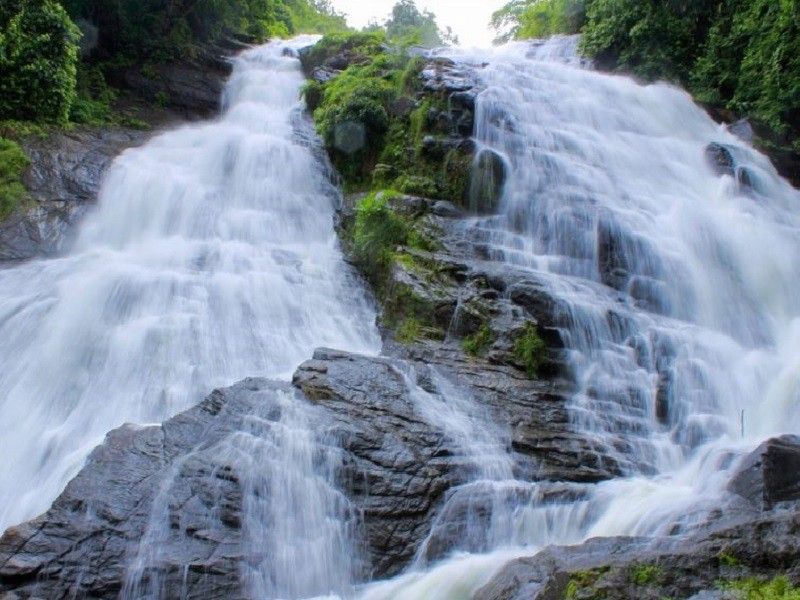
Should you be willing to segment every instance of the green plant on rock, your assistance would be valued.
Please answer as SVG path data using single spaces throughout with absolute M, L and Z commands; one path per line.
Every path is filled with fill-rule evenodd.
M 565 590 L 565 600 L 602 600 L 606 596 L 601 590 L 592 590 L 597 584 L 601 577 L 609 571 L 609 567 L 602 567 L 583 571 L 577 571 L 571 574 Z
M 729 582 L 721 582 L 719 585 L 722 589 L 734 592 L 743 600 L 800 600 L 800 587 L 795 586 L 785 577 L 777 577 L 769 581 L 763 580 L 754 577 L 742 580 Z
M 464 338 L 462 343 L 462 347 L 467 354 L 476 357 L 484 354 L 492 344 L 494 336 L 490 328 L 487 323 L 483 323 L 477 332 Z
M 391 264 L 393 253 L 398 245 L 403 245 L 407 242 L 409 234 L 409 224 L 389 206 L 390 192 L 371 193 L 363 199 L 356 208 L 355 222 L 352 235 L 353 255 L 366 274 L 374 283 L 379 281 Z
M 661 569 L 656 565 L 637 565 L 631 568 L 630 579 L 633 584 L 637 586 L 646 586 L 655 582 L 661 576 Z
M 513 355 L 516 361 L 522 365 L 528 376 L 532 378 L 536 377 L 542 364 L 546 357 L 546 346 L 539 334 L 536 324 L 528 322 L 516 339 L 513 349 Z
M 422 337 L 422 331 L 423 327 L 416 317 L 411 316 L 404 319 L 396 328 L 396 340 L 404 344 L 410 344 L 416 341 Z
M 4 219 L 27 198 L 27 191 L 22 181 L 22 176 L 29 163 L 29 159 L 18 144 L 11 140 L 0 138 L 0 220 Z
M 741 565 L 741 561 L 733 554 L 729 551 L 723 550 L 717 556 L 718 561 L 721 566 L 732 567 L 736 567 Z

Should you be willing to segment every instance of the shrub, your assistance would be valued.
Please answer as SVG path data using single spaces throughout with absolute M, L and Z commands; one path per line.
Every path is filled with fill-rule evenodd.
M 396 247 L 407 242 L 409 235 L 409 226 L 407 222 L 393 211 L 388 204 L 388 192 L 371 194 L 364 198 L 356 209 L 356 216 L 352 239 L 354 256 L 365 272 L 375 282 L 379 280 L 391 263 L 393 253 Z
M 655 565 L 640 565 L 633 567 L 630 578 L 632 583 L 637 586 L 645 586 L 654 583 L 661 574 L 661 569 Z
M 0 118 L 4 118 L 66 122 L 75 94 L 79 31 L 60 4 L 52 0 L 17 0 L 4 8 L 0 18 Z
M 495 42 L 501 43 L 513 39 L 520 39 L 541 38 L 557 34 L 573 34 L 579 32 L 585 21 L 585 0 L 513 0 L 493 14 L 491 23 L 493 27 L 501 32 Z
M 0 138 L 0 219 L 6 218 L 28 195 L 22 181 L 22 175 L 30 162 L 20 146 L 12 140 Z
M 545 357 L 546 347 L 544 342 L 538 334 L 537 326 L 532 323 L 527 323 L 520 334 L 517 338 L 514 345 L 513 352 L 514 358 L 522 365 L 529 377 L 536 377 Z
M 462 343 L 462 347 L 466 353 L 472 356 L 479 356 L 485 353 L 491 345 L 493 341 L 493 334 L 487 323 L 484 323 L 477 332 L 465 338 Z

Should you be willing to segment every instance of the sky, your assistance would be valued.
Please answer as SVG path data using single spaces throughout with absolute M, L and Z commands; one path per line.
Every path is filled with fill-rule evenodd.
M 417 0 L 417 4 L 420 9 L 426 9 L 436 14 L 439 27 L 450 26 L 459 37 L 463 46 L 489 46 L 494 36 L 488 25 L 492 13 L 505 4 L 508 0 Z M 348 15 L 348 24 L 359 29 L 375 18 L 383 24 L 396 0 L 331 0 L 336 9 Z

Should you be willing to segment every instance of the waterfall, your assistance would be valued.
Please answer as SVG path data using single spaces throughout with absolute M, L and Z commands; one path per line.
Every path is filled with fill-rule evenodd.
M 467 538 L 446 561 L 416 568 L 394 580 L 370 584 L 360 592 L 363 600 L 467 600 L 509 557 L 532 554 L 547 544 L 573 544 L 595 536 L 633 535 L 652 536 L 686 533 L 729 500 L 725 487 L 740 458 L 767 436 L 800 432 L 800 290 L 800 194 L 779 177 L 767 159 L 712 120 L 683 91 L 665 84 L 641 85 L 628 78 L 598 73 L 576 55 L 577 37 L 557 37 L 545 42 L 512 44 L 492 51 L 446 51 L 456 61 L 472 63 L 484 87 L 476 106 L 476 141 L 480 152 L 497 152 L 508 172 L 498 215 L 474 219 L 470 236 L 485 247 L 491 260 L 525 271 L 558 301 L 558 323 L 577 388 L 569 408 L 573 427 L 597 441 L 629 468 L 623 478 L 592 485 L 575 485 L 560 491 L 552 484 L 493 480 L 478 471 L 473 482 L 451 495 L 433 528 L 445 526 L 450 505 L 459 493 L 492 518 L 482 520 L 482 543 L 475 549 Z M 708 144 L 723 146 L 733 159 L 735 172 L 719 176 L 705 158 Z M 472 419 L 472 430 L 482 426 L 467 409 L 450 423 L 469 432 L 460 420 Z M 484 439 L 461 436 L 459 441 L 485 445 Z
M 302 109 L 299 92 L 304 80 L 297 59 L 283 55 L 284 43 L 249 50 L 237 58 L 226 90 L 224 115 L 210 123 L 186 127 L 158 136 L 142 148 L 127 151 L 116 160 L 104 181 L 97 208 L 82 227 L 74 247 L 65 257 L 32 262 L 0 271 L 0 454 L 5 465 L 0 473 L 0 529 L 42 512 L 81 466 L 85 457 L 109 430 L 125 422 L 159 422 L 197 403 L 212 387 L 231 384 L 247 376 L 286 377 L 319 345 L 373 353 L 379 349 L 374 313 L 361 287 L 343 261 L 332 223 L 337 194 L 318 158 L 320 149 Z M 310 38 L 291 42 L 296 48 L 313 42 Z

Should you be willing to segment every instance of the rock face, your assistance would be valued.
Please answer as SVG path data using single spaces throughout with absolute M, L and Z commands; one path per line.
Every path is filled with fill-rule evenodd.
M 747 499 L 759 508 L 770 509 L 777 503 L 800 500 L 800 441 L 800 437 L 789 435 L 771 439 L 764 443 L 745 460 L 728 486 L 731 491 Z
M 26 259 L 40 255 L 54 255 L 62 251 L 69 242 L 73 228 L 97 198 L 104 173 L 116 156 L 124 149 L 144 143 L 152 133 L 135 130 L 83 128 L 73 131 L 52 134 L 44 139 L 30 138 L 25 141 L 24 148 L 31 161 L 31 166 L 26 174 L 25 183 L 34 201 L 33 205 L 18 211 L 0 224 L 0 261 Z
M 240 582 L 246 525 L 244 477 L 239 463 L 219 451 L 220 442 L 247 428 L 249 420 L 279 421 L 281 409 L 275 393 L 291 393 L 315 409 L 314 427 L 340 445 L 342 457 L 335 480 L 361 517 L 366 560 L 360 572 L 363 579 L 396 574 L 416 554 L 447 491 L 468 480 L 471 466 L 442 428 L 424 410 L 418 394 L 440 394 L 440 376 L 477 395 L 476 403 L 490 408 L 498 422 L 508 424 L 517 472 L 559 479 L 592 480 L 608 474 L 582 461 L 581 441 L 568 432 L 562 398 L 550 386 L 520 377 L 514 368 L 467 362 L 458 352 L 437 351 L 435 374 L 427 365 L 430 348 L 407 360 L 365 357 L 324 349 L 297 370 L 292 386 L 253 379 L 214 393 L 200 405 L 156 427 L 125 426 L 109 434 L 104 444 L 94 451 L 86 465 L 45 515 L 7 531 L 0 542 L 0 591 L 14 591 L 20 598 L 115 597 L 121 589 L 142 591 L 158 586 L 174 598 L 187 580 L 191 598 L 227 598 L 247 595 Z M 155 536 L 152 524 L 162 505 L 164 530 Z M 142 563 L 142 546 L 156 544 L 159 550 Z

